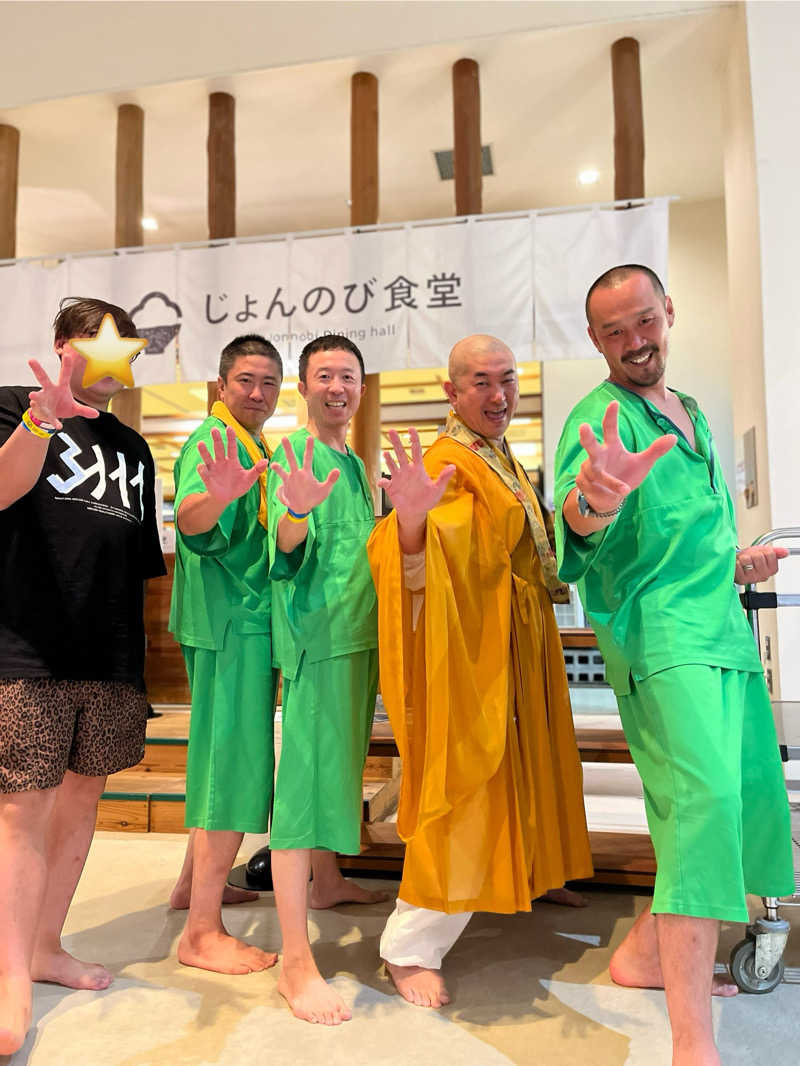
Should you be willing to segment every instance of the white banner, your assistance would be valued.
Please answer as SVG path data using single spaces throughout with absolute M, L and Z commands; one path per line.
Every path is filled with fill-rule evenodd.
M 30 381 L 27 358 L 43 359 L 52 347 L 51 325 L 61 297 L 98 297 L 125 307 L 150 343 L 132 366 L 136 385 L 176 381 L 178 359 L 183 381 L 214 379 L 221 349 L 238 334 L 257 333 L 271 339 L 283 356 L 287 373 L 296 373 L 298 356 L 307 341 L 323 333 L 344 333 L 361 347 L 368 371 L 444 366 L 453 343 L 472 332 L 498 335 L 523 359 L 585 358 L 593 355 L 582 310 L 586 289 L 607 267 L 624 262 L 641 262 L 665 277 L 667 258 L 667 200 L 655 200 L 624 210 L 598 206 L 412 223 L 208 244 L 17 261 L 0 266 L 0 311 L 4 328 L 0 343 L 0 385 Z

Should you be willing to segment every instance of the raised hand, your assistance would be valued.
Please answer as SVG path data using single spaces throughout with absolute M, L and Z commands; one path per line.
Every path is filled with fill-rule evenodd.
M 298 467 L 294 451 L 288 438 L 284 437 L 282 442 L 289 469 L 288 473 L 279 463 L 272 463 L 270 469 L 278 475 L 282 482 L 276 493 L 277 497 L 288 509 L 297 514 L 306 514 L 329 496 L 335 483 L 339 477 L 339 469 L 332 470 L 324 481 L 320 481 L 314 476 L 312 468 L 314 437 L 309 435 L 306 444 L 302 466 Z
M 251 469 L 245 469 L 239 461 L 236 434 L 233 428 L 227 427 L 226 431 L 227 443 L 227 452 L 219 429 L 215 428 L 211 431 L 214 453 L 213 458 L 204 442 L 198 442 L 198 450 L 203 461 L 198 465 L 197 470 L 210 497 L 224 506 L 245 494 L 267 468 L 269 462 L 265 459 L 259 461 Z
M 643 481 L 656 462 L 678 442 L 676 434 L 666 434 L 656 439 L 648 448 L 641 452 L 629 452 L 624 446 L 620 438 L 618 428 L 618 401 L 613 401 L 607 407 L 602 422 L 603 439 L 598 441 L 590 426 L 585 423 L 580 426 L 579 433 L 581 443 L 587 453 L 587 459 L 583 462 L 576 478 L 576 486 L 582 492 L 589 504 L 596 511 L 605 512 L 615 509 L 629 493 Z
M 424 520 L 427 513 L 438 503 L 455 471 L 455 466 L 449 465 L 442 469 L 435 481 L 431 480 L 424 466 L 420 441 L 416 429 L 410 427 L 408 431 L 411 442 L 411 457 L 407 453 L 396 430 L 390 430 L 388 434 L 394 449 L 394 456 L 387 450 L 383 454 L 391 476 L 379 479 L 378 486 L 384 489 L 398 516 L 398 520 L 404 523 L 415 523 Z
M 62 419 L 77 416 L 92 418 L 98 417 L 99 413 L 96 409 L 76 401 L 71 392 L 70 380 L 77 356 L 71 352 L 65 352 L 62 358 L 58 376 L 54 383 L 37 360 L 29 360 L 29 365 L 41 387 L 40 391 L 33 391 L 29 394 L 30 408 L 35 418 L 58 429 L 62 428 Z

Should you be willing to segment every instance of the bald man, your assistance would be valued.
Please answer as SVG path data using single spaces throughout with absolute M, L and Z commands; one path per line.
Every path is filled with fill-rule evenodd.
M 395 454 L 384 453 L 391 477 L 381 480 L 395 511 L 376 528 L 367 546 L 379 600 L 379 640 L 382 691 L 405 769 L 397 821 L 407 852 L 398 902 L 381 939 L 381 955 L 398 990 L 412 1004 L 436 1008 L 450 1000 L 441 972 L 442 960 L 476 910 L 503 913 L 531 910 L 531 900 L 592 872 L 582 793 L 582 780 L 559 636 L 551 604 L 566 600 L 534 490 L 504 438 L 519 398 L 517 367 L 511 350 L 496 338 L 477 334 L 456 344 L 449 358 L 449 379 L 444 386 L 452 407 L 444 432 L 423 458 L 416 431 L 410 430 L 412 449 L 409 457 L 395 432 L 390 433 Z

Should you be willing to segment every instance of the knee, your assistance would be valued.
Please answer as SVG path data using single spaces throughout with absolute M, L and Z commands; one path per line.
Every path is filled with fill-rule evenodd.
M 96 803 L 104 792 L 107 779 L 105 775 L 101 776 L 87 776 L 67 771 L 60 787 L 61 794 L 69 797 L 70 801 L 82 804 L 89 804 Z

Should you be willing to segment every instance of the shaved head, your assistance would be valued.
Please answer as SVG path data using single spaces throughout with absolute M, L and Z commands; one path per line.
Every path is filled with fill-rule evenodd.
M 498 353 L 508 353 L 513 360 L 513 354 L 507 346 L 499 339 L 490 335 L 476 334 L 467 337 L 457 342 L 450 352 L 448 363 L 448 374 L 450 381 L 454 383 L 468 372 L 476 359 L 486 355 Z
M 472 431 L 486 438 L 497 441 L 502 439 L 518 404 L 519 395 L 516 362 L 513 354 L 506 344 L 493 336 L 476 334 L 459 341 L 450 352 L 448 367 L 449 380 L 443 383 L 444 390 L 456 414 Z

